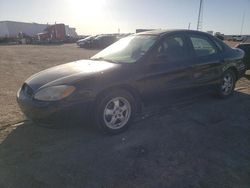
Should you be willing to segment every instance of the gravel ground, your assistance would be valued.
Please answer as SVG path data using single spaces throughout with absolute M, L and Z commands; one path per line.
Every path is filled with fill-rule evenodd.
M 24 121 L 15 101 L 15 95 L 18 88 L 27 77 L 40 70 L 59 64 L 87 57 L 97 52 L 77 48 L 73 45 L 64 45 L 60 46 L 0 46 L 0 76 L 1 80 L 0 101 L 0 187 L 16 187 L 20 188 L 35 187 L 64 187 L 131 188 L 136 187 L 163 188 L 250 188 L 250 72 L 238 82 L 235 94 L 227 100 L 220 100 L 209 94 L 199 95 L 187 101 L 175 103 L 171 106 L 167 106 L 158 104 L 148 107 L 127 132 L 114 136 L 100 135 L 90 123 L 79 125 L 72 124 L 58 129 L 52 129 L 41 127 L 29 121 Z M 13 123 L 23 121 L 17 125 Z

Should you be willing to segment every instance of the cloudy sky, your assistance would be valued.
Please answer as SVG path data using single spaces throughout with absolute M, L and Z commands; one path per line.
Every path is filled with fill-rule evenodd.
M 43 23 L 64 23 L 77 29 L 78 34 L 116 33 L 119 28 L 121 32 L 135 32 L 136 28 L 172 29 L 177 28 L 188 28 L 189 23 L 191 23 L 191 29 L 196 29 L 198 16 L 199 0 L 42 0 L 0 0 L 0 21 L 8 20 L 17 21 Z M 250 34 L 250 0 L 204 0 L 203 27 L 203 31 L 213 30 L 228 34 L 240 34 L 243 17 L 245 17 L 243 27 L 243 34 Z

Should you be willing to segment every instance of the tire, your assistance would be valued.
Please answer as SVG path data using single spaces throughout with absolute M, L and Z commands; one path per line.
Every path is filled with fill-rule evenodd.
M 129 126 L 133 119 L 135 115 L 136 109 L 136 103 L 134 97 L 128 92 L 124 90 L 113 90 L 109 92 L 111 93 L 107 93 L 102 96 L 102 97 L 97 103 L 94 117 L 95 123 L 100 130 L 110 134 L 117 134 L 126 130 Z
M 231 70 L 228 70 L 224 72 L 220 85 L 218 87 L 218 94 L 220 98 L 226 98 L 232 95 L 234 91 L 236 82 L 236 76 L 235 72 Z

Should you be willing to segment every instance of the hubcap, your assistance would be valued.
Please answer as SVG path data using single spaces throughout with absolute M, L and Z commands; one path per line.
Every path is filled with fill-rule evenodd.
M 228 95 L 232 92 L 233 86 L 233 78 L 231 74 L 229 73 L 228 73 L 224 76 L 221 88 L 223 93 L 223 94 Z
M 123 127 L 128 121 L 131 115 L 131 106 L 127 99 L 126 99 L 122 97 L 117 97 L 112 99 L 107 103 L 107 104 L 104 110 L 103 116 L 106 126 L 112 129 L 119 129 Z

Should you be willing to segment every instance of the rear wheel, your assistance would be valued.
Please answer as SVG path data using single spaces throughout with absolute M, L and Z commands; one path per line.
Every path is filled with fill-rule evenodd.
M 235 87 L 236 80 L 236 76 L 234 72 L 235 71 L 229 70 L 227 70 L 223 75 L 223 77 L 221 81 L 221 85 L 220 83 L 218 90 L 218 93 L 221 98 L 225 98 L 233 94 Z
M 111 91 L 111 93 L 106 93 L 108 94 L 103 95 L 102 99 L 98 102 L 95 114 L 95 120 L 98 127 L 102 130 L 108 133 L 114 134 L 119 133 L 127 129 L 129 125 L 134 117 L 136 106 L 135 100 L 133 96 L 128 92 L 123 90 L 117 90 L 115 91 Z

